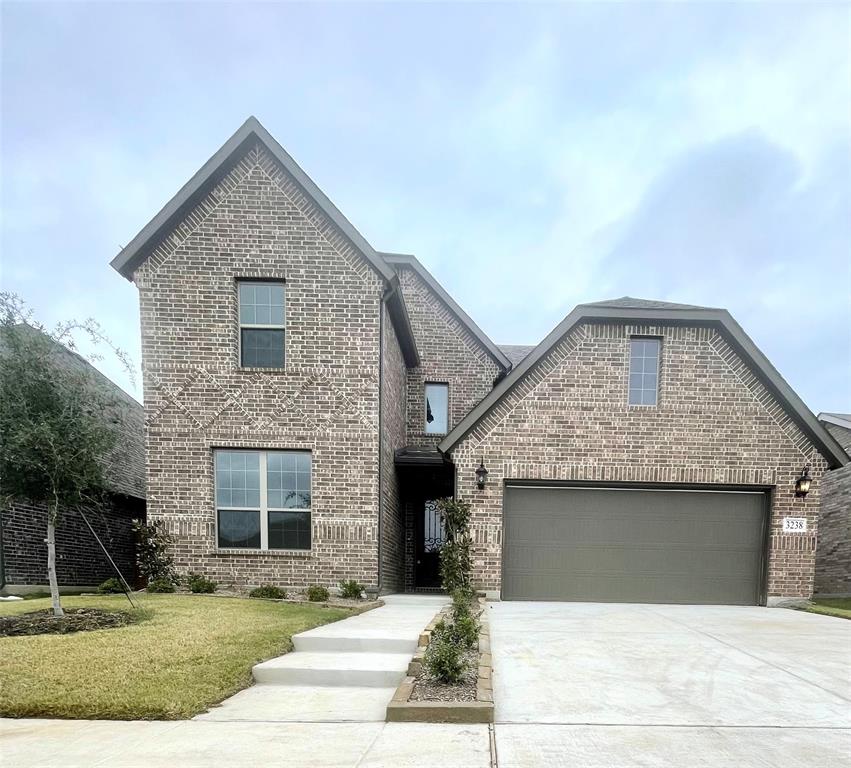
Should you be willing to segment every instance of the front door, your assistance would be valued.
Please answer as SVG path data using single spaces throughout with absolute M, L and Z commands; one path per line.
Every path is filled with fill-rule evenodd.
M 429 589 L 440 588 L 441 584 L 439 569 L 439 550 L 443 543 L 443 526 L 436 500 L 427 499 L 423 501 L 419 512 L 417 516 L 415 586 L 419 589 Z

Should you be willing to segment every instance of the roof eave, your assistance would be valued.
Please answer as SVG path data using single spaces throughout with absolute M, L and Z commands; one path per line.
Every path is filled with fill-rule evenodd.
M 504 371 L 509 370 L 512 365 L 510 360 L 445 290 L 440 284 L 414 255 L 383 252 L 379 252 L 380 256 L 392 266 L 402 265 L 411 267 L 426 283 L 429 287 L 456 317 L 471 333 Z
M 761 378 L 772 394 L 785 404 L 798 425 L 812 441 L 833 467 L 845 465 L 849 459 L 838 443 L 817 420 L 814 415 L 726 310 L 714 309 L 645 309 L 603 308 L 580 304 L 515 368 L 441 441 L 438 447 L 441 452 L 449 453 L 476 425 L 532 368 L 536 366 L 565 335 L 582 321 L 591 320 L 622 322 L 629 321 L 684 325 L 714 325 L 721 329 L 728 341 L 762 374 Z
M 206 194 L 209 183 L 221 175 L 231 159 L 252 137 L 262 142 L 292 178 L 364 256 L 387 283 L 394 277 L 394 271 L 355 228 L 256 118 L 251 116 L 199 170 L 111 262 L 111 266 L 132 282 L 134 272 L 146 257 L 145 249 L 151 241 L 159 238 L 172 227 Z

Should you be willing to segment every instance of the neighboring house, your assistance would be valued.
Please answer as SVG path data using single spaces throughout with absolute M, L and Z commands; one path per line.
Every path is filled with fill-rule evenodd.
M 577 307 L 538 347 L 496 347 L 413 256 L 376 252 L 255 118 L 250 118 L 111 263 L 139 289 L 147 428 L 149 516 L 168 523 L 179 568 L 205 571 L 222 582 L 300 586 L 354 578 L 379 591 L 437 588 L 441 526 L 434 499 L 453 494 L 471 501 L 475 585 L 504 598 L 607 600 L 754 604 L 812 594 L 821 478 L 826 469 L 848 461 L 841 449 L 725 310 L 625 299 Z M 795 483 L 807 465 L 814 481 L 808 497 L 796 498 Z M 479 489 L 476 469 L 490 472 Z
M 109 492 L 105 505 L 83 507 L 83 513 L 130 585 L 136 580 L 135 542 L 131 524 L 133 519 L 145 519 L 144 413 L 142 405 L 104 376 L 83 358 L 57 343 L 56 363 L 85 373 L 95 387 L 100 388 L 120 412 L 103 415 L 120 432 L 118 442 L 103 464 Z M 0 590 L 8 595 L 48 590 L 46 532 L 47 506 L 17 498 L 5 509 L 0 508 Z M 106 579 L 115 576 L 115 572 L 78 510 L 62 509 L 56 531 L 57 577 L 61 592 L 71 592 L 94 588 Z
M 851 596 L 851 463 L 828 472 L 824 476 L 821 497 L 821 508 L 815 582 L 815 592 L 824 595 Z M 851 414 L 833 413 L 820 413 L 818 419 L 848 454 L 851 455 Z

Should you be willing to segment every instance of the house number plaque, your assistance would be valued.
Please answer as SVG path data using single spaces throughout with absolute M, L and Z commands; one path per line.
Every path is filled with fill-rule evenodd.
M 792 517 L 783 517 L 783 529 L 784 533 L 803 533 L 807 531 L 807 522 L 806 518 Z

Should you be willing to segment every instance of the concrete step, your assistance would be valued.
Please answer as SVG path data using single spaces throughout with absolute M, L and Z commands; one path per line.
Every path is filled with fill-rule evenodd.
M 349 686 L 382 687 L 396 686 L 405 676 L 410 657 L 410 653 L 351 653 L 296 652 L 263 662 L 253 667 L 253 675 L 256 682 L 263 683 L 316 686 Z
M 362 652 L 411 655 L 415 652 L 417 645 L 417 640 L 410 637 L 410 632 L 393 634 L 390 630 L 371 634 L 364 632 L 359 633 L 345 632 L 345 627 L 340 627 L 340 634 L 320 634 L 311 632 L 294 635 L 292 639 L 295 651 L 300 652 Z

